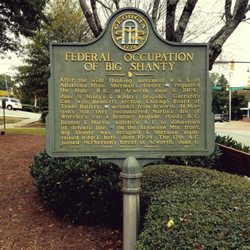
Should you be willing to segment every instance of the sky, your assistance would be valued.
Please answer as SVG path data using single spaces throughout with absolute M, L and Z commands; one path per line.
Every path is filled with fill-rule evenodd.
M 234 63 L 234 70 L 231 72 L 229 85 L 234 86 L 245 86 L 250 84 L 249 79 L 250 81 L 250 40 L 250 23 L 241 23 L 235 31 L 229 38 L 226 42 L 223 48 L 223 51 L 221 55 L 217 60 L 234 61 L 241 61 L 247 63 Z M 229 71 L 229 64 L 214 64 L 212 71 L 213 72 L 223 73 L 229 80 L 230 69 Z
M 229 64 L 214 64 L 213 68 L 211 72 L 216 72 L 220 74 L 224 74 L 227 79 L 231 78 L 230 79 L 230 86 L 246 86 L 250 77 L 250 69 L 250 50 L 249 46 L 250 22 L 246 23 L 241 23 L 230 37 L 226 42 L 223 47 L 223 52 L 217 60 L 230 61 L 232 60 L 237 61 L 243 61 L 249 63 L 234 63 L 234 70 L 229 74 Z M 0 74 L 7 74 L 13 76 L 17 71 L 14 67 L 21 66 L 22 62 L 21 58 L 14 53 L 9 53 L 5 56 L 0 55 Z M 205 0 L 208 9 L 211 9 L 213 7 L 216 9 L 223 7 L 223 1 L 220 2 L 216 0 L 215 1 L 214 5 L 210 3 L 214 0 L 207 2 Z M 204 6 L 203 0 L 200 1 L 201 6 Z M 218 15 L 219 11 L 213 13 Z
M 20 57 L 19 57 L 14 53 L 10 53 L 10 52 L 6 54 L 8 55 L 0 55 L 0 74 L 5 74 L 13 76 L 17 71 L 15 68 L 16 67 L 22 65 L 22 61 Z

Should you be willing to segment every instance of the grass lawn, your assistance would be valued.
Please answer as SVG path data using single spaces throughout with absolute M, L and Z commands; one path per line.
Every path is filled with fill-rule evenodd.
M 45 135 L 45 128 L 30 128 L 23 127 L 19 128 L 13 128 L 7 129 L 5 130 L 7 134 L 20 134 L 37 135 Z
M 23 127 L 12 128 L 8 128 L 4 131 L 8 134 L 17 134 L 34 135 L 45 135 L 45 124 L 38 122 L 34 122 L 36 123 L 29 124 Z

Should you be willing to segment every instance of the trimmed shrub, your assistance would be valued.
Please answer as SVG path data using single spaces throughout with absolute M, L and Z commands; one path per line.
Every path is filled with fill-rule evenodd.
M 250 147 L 248 146 L 243 145 L 243 144 L 238 142 L 231 137 L 229 136 L 221 136 L 217 134 L 216 137 L 216 138 L 215 142 L 219 144 L 233 148 L 247 153 L 250 153 Z
M 72 223 L 91 222 L 101 223 L 99 222 L 114 224 L 120 222 L 122 211 L 122 197 L 119 184 L 120 184 L 120 179 L 119 177 L 120 169 L 116 166 L 110 163 L 103 163 L 94 158 L 83 157 L 73 158 L 54 158 L 49 156 L 45 153 L 41 153 L 36 155 L 30 169 L 32 177 L 34 177 L 37 190 L 42 199 L 48 206 L 54 210 L 56 214 L 71 221 Z
M 211 155 L 207 156 L 166 156 L 164 160 L 165 165 L 166 164 L 170 164 L 188 166 L 196 166 L 210 168 L 214 168 L 217 163 L 218 160 L 221 155 L 221 152 L 218 146 L 216 144 L 215 147 L 214 151 Z
M 39 120 L 40 122 L 45 123 L 46 121 L 46 116 L 48 115 L 48 111 L 43 111 Z
M 206 169 L 175 166 L 150 166 L 143 169 L 142 203 L 144 207 L 144 211 L 147 211 L 145 218 L 144 228 L 139 237 L 137 249 L 149 250 L 156 249 L 244 249 L 249 249 L 250 243 L 250 208 L 249 204 L 250 198 L 250 182 L 246 179 L 228 174 Z
M 170 164 L 188 166 L 194 166 L 210 168 L 215 168 L 219 161 L 222 154 L 221 150 L 219 149 L 218 145 L 216 145 L 214 151 L 211 155 L 207 156 L 166 156 L 163 163 Z M 232 138 L 233 137 L 227 136 L 221 136 L 217 134 L 216 133 L 215 142 L 215 143 L 224 145 L 241 151 L 249 153 L 250 151 L 250 147 L 243 145 Z
M 39 107 L 36 107 L 32 105 L 26 104 L 22 104 L 22 110 L 28 112 L 34 112 L 38 113 L 40 111 Z

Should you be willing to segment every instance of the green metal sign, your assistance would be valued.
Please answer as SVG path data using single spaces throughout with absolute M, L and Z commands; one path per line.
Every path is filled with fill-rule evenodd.
M 220 86 L 213 86 L 212 89 L 215 90 L 221 90 L 223 88 Z
M 230 87 L 227 89 L 232 90 L 243 90 L 245 88 L 243 87 Z
M 124 8 L 113 14 L 101 36 L 92 42 L 86 44 L 80 43 L 51 43 L 51 77 L 49 81 L 49 114 L 47 122 L 47 152 L 53 156 L 97 156 L 101 158 L 125 158 L 129 156 L 138 158 L 161 158 L 167 155 L 205 155 L 213 152 L 214 142 L 214 128 L 211 110 L 211 86 L 208 80 L 208 44 L 185 44 L 168 42 L 160 37 L 155 30 L 151 20 L 144 12 L 133 8 Z

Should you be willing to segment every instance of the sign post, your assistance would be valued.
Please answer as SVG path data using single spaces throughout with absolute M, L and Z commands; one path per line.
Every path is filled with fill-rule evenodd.
M 140 210 L 140 201 L 139 194 L 141 190 L 141 179 L 142 175 L 141 171 L 141 167 L 138 161 L 133 157 L 127 157 L 124 162 L 121 175 L 122 179 L 123 204 L 123 250 L 129 250 L 136 249 L 136 241 L 139 228 Z
M 6 104 L 6 100 L 3 99 L 2 102 L 3 116 L 4 132 L 6 129 L 6 118 L 5 114 Z
M 163 158 L 167 155 L 209 155 L 214 149 L 214 122 L 211 111 L 211 85 L 208 79 L 208 44 L 185 44 L 169 42 L 161 38 L 156 31 L 150 18 L 143 12 L 134 8 L 124 8 L 113 14 L 100 37 L 89 43 L 51 43 L 51 77 L 49 81 L 49 113 L 46 124 L 47 141 L 46 150 L 51 156 L 96 156 L 102 159 L 118 162 L 122 170 L 124 198 L 124 243 L 124 249 L 135 249 L 136 236 L 132 237 L 129 232 L 136 232 L 138 218 L 139 205 L 132 205 L 132 210 L 129 203 L 139 204 L 139 197 L 141 172 L 139 170 L 142 162 Z

